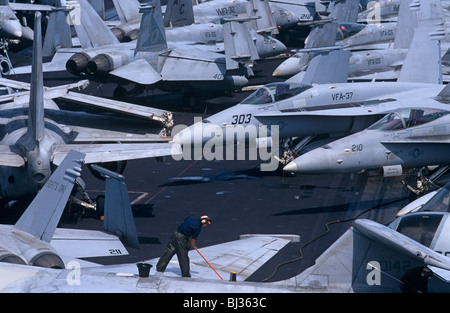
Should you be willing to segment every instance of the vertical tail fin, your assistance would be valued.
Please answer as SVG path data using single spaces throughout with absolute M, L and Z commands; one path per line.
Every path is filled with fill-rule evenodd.
M 139 11 L 139 8 L 140 4 L 138 0 L 126 0 L 128 1 L 120 0 L 113 0 L 114 6 L 120 19 L 121 23 L 128 23 L 133 21 L 138 20 L 141 18 Z
M 72 46 L 71 30 L 68 21 L 68 12 L 60 3 L 58 9 L 49 13 L 49 19 L 45 36 L 44 40 L 43 53 L 43 57 L 52 57 L 55 53 L 57 49 L 62 48 L 71 48 Z
M 416 28 L 418 24 L 418 12 L 411 10 L 410 5 L 413 0 L 402 0 L 400 3 L 399 11 L 394 43 L 394 49 L 409 49 Z
M 440 1 L 436 0 L 431 1 L 413 2 L 410 7 L 416 9 L 420 6 L 419 21 L 417 26 L 401 71 L 397 81 L 442 84 L 441 50 L 440 41 L 445 35 L 443 15 L 443 11 Z
M 245 23 L 235 21 L 231 21 L 223 24 L 224 50 L 225 50 L 226 66 L 227 70 L 239 68 L 239 63 L 259 59 L 259 56 L 257 51 L 247 24 Z
M 359 5 L 359 1 L 351 0 L 337 0 L 330 3 L 334 4 L 330 10 L 329 18 L 334 18 L 340 23 L 356 23 L 358 18 Z
M 139 32 L 139 36 L 137 41 L 135 53 L 142 52 L 158 52 L 167 49 L 167 44 L 160 2 L 159 0 L 152 0 L 143 2 L 141 8 L 141 12 L 143 13 Z
M 44 97 L 42 63 L 42 44 L 41 21 L 41 13 L 36 11 L 35 18 L 35 23 L 32 61 L 32 68 L 30 90 L 29 113 L 27 135 L 35 144 L 42 138 L 44 131 Z
M 123 181 L 124 177 L 116 173 L 93 164 L 92 168 L 100 173 L 104 177 L 106 178 L 105 199 L 104 230 L 118 236 L 127 246 L 138 249 L 139 245 L 138 238 L 135 226 L 127 188 Z
M 252 28 L 258 32 L 271 32 L 272 36 L 279 33 L 277 27 L 276 22 L 270 8 L 267 0 L 262 1 L 260 0 L 250 0 L 247 4 L 247 13 L 249 17 L 260 17 L 255 20 L 250 22 Z
M 83 49 L 87 49 L 100 46 L 118 44 L 119 42 L 115 35 L 111 31 L 90 4 L 85 0 L 79 0 L 77 1 L 71 1 L 68 4 L 72 10 L 69 15 L 72 23 L 76 31 Z
M 164 16 L 164 27 L 177 27 L 189 25 L 194 24 L 194 14 L 192 0 L 169 0 L 167 4 L 166 9 Z
M 66 157 L 48 180 L 44 186 L 15 225 L 14 228 L 27 232 L 36 237 L 46 242 L 50 242 L 56 229 L 59 220 L 73 188 L 76 178 L 80 176 L 81 168 L 84 158 L 84 154 L 73 150 L 68 153 Z

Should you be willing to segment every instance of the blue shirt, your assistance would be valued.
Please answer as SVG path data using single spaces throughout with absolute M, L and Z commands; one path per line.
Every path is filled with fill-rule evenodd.
M 184 221 L 178 228 L 178 232 L 182 233 L 183 234 L 188 238 L 190 238 L 197 239 L 197 238 L 200 233 L 202 224 L 201 223 L 201 219 L 196 217 L 189 217 L 184 220 Z

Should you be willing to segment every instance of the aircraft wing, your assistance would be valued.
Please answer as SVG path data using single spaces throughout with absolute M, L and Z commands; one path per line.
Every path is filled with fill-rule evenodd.
M 136 159 L 158 157 L 176 154 L 181 154 L 181 151 L 175 147 L 177 146 L 169 143 L 146 143 L 138 144 L 136 143 L 130 144 L 124 143 L 126 144 L 78 144 L 56 145 L 53 150 L 52 159 L 53 164 L 59 165 L 70 150 L 76 150 L 86 155 L 85 160 L 86 165 L 87 164 L 109 162 Z
M 151 85 L 156 83 L 162 79 L 160 74 L 144 59 L 139 59 L 116 69 L 108 73 L 110 74 L 136 83 L 146 85 Z
M 12 10 L 17 11 L 52 11 L 56 9 L 56 7 L 48 5 L 39 4 L 19 3 L 10 2 L 9 5 Z
M 98 231 L 71 229 L 57 228 L 50 243 L 53 248 L 61 255 L 76 258 L 98 257 L 122 255 L 128 255 L 128 252 L 117 236 Z
M 170 113 L 166 111 L 153 108 L 146 106 L 142 106 L 125 102 L 114 100 L 78 93 L 72 92 L 68 92 L 68 93 L 60 97 L 63 99 L 78 103 L 121 113 L 127 115 L 143 118 L 154 122 L 157 124 L 164 125 L 167 121 L 169 117 Z
M 163 79 L 168 81 L 203 80 L 223 80 L 226 72 L 226 68 L 225 59 L 223 55 L 212 53 L 211 54 L 197 49 L 179 51 L 175 49 L 170 52 L 166 60 L 163 68 L 161 72 Z
M 297 236 L 289 235 L 245 235 L 239 240 L 211 246 L 199 249 L 202 256 L 194 250 L 189 251 L 189 256 L 191 264 L 191 274 L 193 278 L 199 278 L 203 279 L 207 278 L 216 279 L 220 279 L 203 258 L 204 257 L 220 275 L 224 280 L 229 278 L 230 272 L 237 272 L 237 280 L 242 281 L 250 276 L 286 245 L 293 240 L 299 240 Z M 165 272 L 165 275 L 174 276 L 180 276 L 180 271 L 179 266 L 177 262 L 170 262 Z
M 375 241 L 385 245 L 418 261 L 422 261 L 426 265 L 431 265 L 446 270 L 450 270 L 450 259 L 444 255 L 440 254 L 429 248 L 406 236 L 390 228 L 370 220 L 364 219 L 359 219 L 354 222 L 354 227 L 364 235 Z

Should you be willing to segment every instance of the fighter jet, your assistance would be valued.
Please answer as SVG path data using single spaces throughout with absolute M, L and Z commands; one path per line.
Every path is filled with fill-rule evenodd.
M 352 51 L 349 63 L 349 81 L 365 80 L 367 81 L 380 80 L 384 81 L 389 80 L 397 80 L 401 67 L 409 49 L 414 32 L 417 25 L 417 11 L 410 9 L 411 0 L 401 2 L 396 31 L 396 35 L 393 45 L 387 49 L 375 49 L 359 51 Z M 304 75 L 307 64 L 302 58 L 305 58 L 305 53 L 297 53 L 279 65 L 272 74 L 276 77 L 298 75 L 298 77 L 293 77 L 294 80 L 298 79 Z M 316 54 L 319 49 L 311 49 Z
M 337 140 L 301 155 L 285 167 L 284 170 L 305 173 L 312 173 L 357 172 L 370 169 L 382 169 L 385 176 L 399 176 L 403 173 L 403 169 L 423 167 L 429 165 L 447 165 L 450 161 L 446 155 L 448 133 L 445 128 L 449 118 L 445 103 L 440 107 L 433 101 L 420 100 L 421 107 L 414 107 L 411 102 L 409 109 L 396 110 L 365 130 Z
M 244 63 L 258 58 L 258 54 L 246 28 L 244 24 L 232 21 L 223 25 L 229 29 L 223 33 L 228 43 L 236 40 L 236 44 L 227 44 L 226 55 L 201 50 L 194 47 L 181 46 L 176 48 L 169 48 L 167 44 L 164 30 L 160 4 L 154 1 L 144 7 L 143 22 L 140 26 L 147 31 L 141 31 L 137 42 L 119 43 L 117 39 L 92 10 L 85 0 L 79 0 L 80 9 L 83 13 L 76 17 L 82 19 L 74 24 L 81 41 L 86 43 L 82 52 L 73 54 L 67 62 L 66 67 L 69 72 L 79 75 L 86 72 L 90 79 L 100 81 L 115 81 L 121 84 L 135 83 L 141 92 L 143 87 L 156 88 L 168 91 L 178 91 L 186 89 L 216 92 L 233 91 L 246 85 L 248 81 L 245 76 L 253 73 Z M 115 95 L 123 94 L 124 89 L 121 85 Z M 97 30 L 96 32 L 89 31 L 94 25 Z M 99 30 L 105 29 L 104 33 Z
M 19 219 L 14 225 L 0 225 L 1 235 L 0 262 L 29 265 L 39 267 L 65 269 L 69 260 L 84 257 L 91 257 L 121 255 L 129 254 L 118 236 L 131 247 L 137 247 L 137 237 L 130 205 L 127 198 L 124 206 L 124 193 L 128 197 L 122 176 L 102 168 L 102 173 L 108 176 L 105 197 L 107 201 L 105 215 L 104 232 L 85 230 L 80 230 L 57 228 L 59 222 L 73 190 L 80 177 L 85 155 L 77 151 L 71 150 L 50 177 Z M 116 251 L 115 255 L 110 251 Z
M 170 0 L 167 4 L 167 9 L 164 15 L 164 24 L 167 41 L 169 48 L 178 47 L 181 45 L 194 45 L 198 48 L 214 52 L 224 52 L 224 44 L 223 25 L 210 22 L 199 23 L 195 21 L 195 16 L 194 7 L 191 1 L 178 1 Z M 286 50 L 285 45 L 275 38 L 269 35 L 272 31 L 276 31 L 277 27 L 269 9 L 267 1 L 257 1 L 251 0 L 248 4 L 246 13 L 242 17 L 249 16 L 249 30 L 256 47 L 259 57 L 263 59 L 271 56 L 275 56 Z M 138 38 L 140 22 L 140 18 L 138 23 L 130 22 L 110 28 L 119 40 L 128 42 Z M 119 8 L 123 21 L 135 20 L 138 15 L 139 9 L 139 2 L 130 0 L 126 1 L 115 2 L 115 6 Z M 131 7 L 127 4 L 131 1 Z M 137 12 L 132 12 L 133 8 Z
M 275 144 L 278 139 L 306 137 L 310 140 L 320 135 L 334 136 L 339 137 L 365 129 L 376 121 L 397 108 L 411 107 L 411 101 L 429 101 L 436 105 L 444 106 L 433 100 L 443 91 L 441 70 L 439 65 L 440 53 L 439 40 L 444 32 L 439 24 L 440 18 L 421 19 L 420 29 L 417 30 L 412 44 L 419 49 L 410 49 L 398 82 L 342 83 L 347 81 L 348 51 L 332 51 L 327 55 L 320 55 L 314 59 L 301 83 L 288 82 L 267 84 L 257 90 L 239 104 L 209 117 L 183 130 L 175 130 L 174 142 L 186 146 L 196 145 L 201 148 L 207 145 L 236 144 L 236 142 L 257 142 L 257 144 L 271 141 Z M 295 146 L 293 150 L 280 153 L 281 162 L 288 160 L 299 150 Z M 426 72 L 417 67 L 417 57 L 425 63 Z M 421 3 L 422 6 L 434 5 Z M 306 142 L 300 142 L 302 148 Z M 330 84 L 330 79 L 336 82 Z
M 31 41 L 33 40 L 33 29 L 25 25 L 25 26 L 21 24 L 14 11 L 50 11 L 54 9 L 54 7 L 49 5 L 28 4 L 24 3 L 11 3 L 7 0 L 0 0 L 0 38 L 13 39 L 23 39 Z
M 163 137 L 163 125 L 172 118 L 166 115 L 169 119 L 165 121 L 163 115 L 170 112 L 135 106 L 121 102 L 108 101 L 68 91 L 74 87 L 81 87 L 87 82 L 51 88 L 43 88 L 42 53 L 40 27 L 41 14 L 37 12 L 36 17 L 36 29 L 33 48 L 32 72 L 30 90 L 3 96 L 0 111 L 2 134 L 0 142 L 0 173 L 1 199 L 4 204 L 8 201 L 33 197 L 49 178 L 54 167 L 60 164 L 62 160 L 71 149 L 76 149 L 86 154 L 85 163 L 118 162 L 130 159 L 163 156 L 172 154 L 171 145 L 165 143 L 168 139 Z M 86 103 L 97 102 L 99 106 L 109 107 L 122 115 L 116 118 L 103 115 L 61 110 L 52 100 L 53 98 L 77 99 L 77 103 Z M 18 82 L 2 79 L 2 84 L 12 87 L 24 85 Z M 122 114 L 133 116 L 128 118 Z
M 349 19 L 337 18 L 338 25 L 334 28 L 322 30 L 319 32 L 311 32 L 305 43 L 305 48 L 297 52 L 291 57 L 281 63 L 273 72 L 273 76 L 278 77 L 290 77 L 297 74 L 301 77 L 306 69 L 308 62 L 311 58 L 307 55 L 317 53 L 321 49 L 308 49 L 312 48 L 327 47 L 324 49 L 329 49 L 333 46 L 352 51 L 349 64 L 349 79 L 354 79 L 363 75 L 365 80 L 371 80 L 369 74 L 376 72 L 385 72 L 389 70 L 398 70 L 400 68 L 405 57 L 412 37 L 413 31 L 417 24 L 417 18 L 415 12 L 411 12 L 409 8 L 410 1 L 404 1 L 403 9 L 399 14 L 399 18 L 397 23 L 385 23 L 357 24 L 355 15 Z M 338 29 L 336 39 L 325 44 L 320 41 L 326 31 L 330 31 L 332 36 Z M 387 49 L 378 43 L 382 42 L 390 42 L 394 41 L 394 46 L 389 45 Z M 391 74 L 390 79 L 394 79 L 398 75 L 392 76 Z M 387 77 L 376 75 L 382 79 Z

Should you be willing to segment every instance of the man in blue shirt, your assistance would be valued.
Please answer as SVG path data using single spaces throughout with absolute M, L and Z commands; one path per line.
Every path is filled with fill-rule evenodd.
M 187 217 L 184 221 L 178 228 L 176 232 L 172 235 L 164 253 L 159 260 L 156 267 L 158 272 L 164 272 L 172 257 L 176 254 L 178 259 L 182 277 L 191 277 L 190 272 L 190 261 L 188 256 L 188 252 L 191 246 L 197 250 L 196 241 L 202 228 L 207 226 L 211 223 L 211 219 L 205 215 L 199 218 L 195 217 Z

